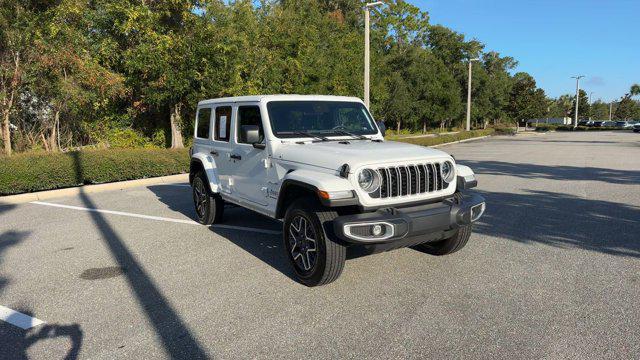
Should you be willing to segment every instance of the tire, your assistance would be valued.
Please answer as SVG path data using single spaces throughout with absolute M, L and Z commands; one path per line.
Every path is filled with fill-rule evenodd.
M 451 254 L 456 252 L 463 248 L 467 243 L 472 232 L 472 224 L 468 225 L 462 226 L 455 232 L 453 236 L 436 242 L 426 243 L 418 245 L 415 248 L 421 251 L 429 254 L 438 256 Z M 457 200 L 461 200 L 462 196 L 459 192 L 454 194 Z
M 328 284 L 336 280 L 340 275 L 344 267 L 346 256 L 346 247 L 331 239 L 330 223 L 338 214 L 334 211 L 330 211 L 316 203 L 315 199 L 304 198 L 295 201 L 289 207 L 285 215 L 283 227 L 283 239 L 287 257 L 294 270 L 297 279 L 303 284 L 310 287 Z
M 224 210 L 224 200 L 217 194 L 212 194 L 209 188 L 206 176 L 201 170 L 194 177 L 192 185 L 192 194 L 196 215 L 198 222 L 204 225 L 209 225 L 221 222 Z

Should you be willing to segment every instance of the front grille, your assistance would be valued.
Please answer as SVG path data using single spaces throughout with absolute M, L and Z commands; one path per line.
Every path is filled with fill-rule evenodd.
M 377 169 L 381 179 L 380 189 L 375 193 L 369 195 L 375 198 L 385 198 L 420 194 L 438 191 L 448 188 L 448 183 L 444 182 L 441 173 L 440 163 L 429 163 L 423 164 L 397 166 L 381 168 Z

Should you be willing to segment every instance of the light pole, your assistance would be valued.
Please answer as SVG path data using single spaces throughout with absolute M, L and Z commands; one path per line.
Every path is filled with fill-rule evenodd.
M 576 99 L 575 110 L 575 114 L 574 119 L 575 117 L 574 126 L 574 130 L 577 126 L 578 120 L 579 99 L 579 80 L 584 77 L 586 77 L 584 75 L 581 75 L 577 76 L 570 77 L 576 79 Z
M 612 119 L 612 109 L 613 101 L 611 101 L 610 104 L 609 119 L 610 122 Z
M 367 3 L 364 10 L 365 12 L 365 35 L 364 39 L 365 43 L 364 60 L 364 102 L 366 107 L 369 108 L 370 102 L 370 91 L 369 87 L 370 69 L 370 42 L 369 38 L 370 28 L 370 8 L 384 4 L 380 1 L 376 1 L 378 2 Z
M 594 92 L 592 90 L 589 95 L 589 97 L 588 102 L 590 107 L 589 112 L 589 120 L 591 120 L 591 115 L 593 112 L 591 108 L 592 102 L 592 96 Z
M 472 69 L 472 63 L 475 61 L 479 61 L 479 58 L 471 58 L 470 60 L 469 58 L 468 71 L 468 79 L 467 104 L 466 125 L 466 131 L 470 131 L 470 127 L 471 107 L 471 91 Z

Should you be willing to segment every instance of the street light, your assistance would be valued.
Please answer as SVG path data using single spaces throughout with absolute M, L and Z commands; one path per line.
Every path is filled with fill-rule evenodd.
M 365 12 L 365 38 L 364 65 L 364 98 L 365 106 L 369 109 L 370 101 L 369 76 L 370 70 L 370 43 L 369 39 L 370 25 L 370 9 L 383 4 L 382 0 L 377 2 L 367 3 L 364 10 Z
M 481 60 L 478 58 L 471 58 L 470 60 L 469 58 L 468 71 L 468 81 L 467 102 L 466 127 L 466 131 L 470 131 L 470 127 L 471 105 L 471 90 L 472 68 L 472 62 Z
M 592 96 L 594 92 L 592 90 L 589 95 L 588 102 L 591 107 L 592 104 Z M 591 120 L 591 115 L 593 112 L 590 106 L 589 113 L 589 120 Z
M 575 113 L 574 130 L 577 126 L 578 120 L 579 98 L 579 80 L 584 77 L 586 77 L 582 75 L 570 77 L 576 79 L 576 96 Z
M 610 122 L 612 119 L 612 111 L 613 101 L 611 101 L 610 104 L 609 119 Z

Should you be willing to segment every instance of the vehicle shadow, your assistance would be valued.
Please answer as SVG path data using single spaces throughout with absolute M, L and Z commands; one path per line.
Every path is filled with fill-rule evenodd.
M 89 212 L 95 226 L 101 234 L 102 239 L 120 268 L 125 269 L 124 275 L 141 308 L 155 331 L 163 346 L 166 353 L 173 359 L 199 359 L 210 358 L 206 351 L 191 332 L 187 325 L 165 297 L 127 246 L 124 240 L 118 234 L 101 213 L 95 212 Z M 87 208 L 97 208 L 86 192 L 80 192 L 80 199 Z M 75 161 L 76 177 L 82 179 L 82 171 L 81 160 L 77 153 L 72 153 Z
M 244 230 L 219 227 L 213 225 L 208 228 L 214 233 L 226 239 L 248 253 L 254 256 L 291 279 L 295 280 L 294 273 L 284 253 L 281 235 L 264 234 Z M 190 188 L 161 185 L 155 185 L 148 187 L 162 203 L 172 210 L 180 213 L 189 218 L 195 220 L 195 212 Z M 255 212 L 236 206 L 226 206 L 222 225 L 253 228 L 274 231 L 281 231 L 282 225 L 279 221 L 274 220 Z
M 470 167 L 478 174 L 505 175 L 518 177 L 533 180 L 537 178 L 546 179 L 579 180 L 586 180 L 599 181 L 618 184 L 636 184 L 640 183 L 640 171 L 628 170 L 621 170 L 601 168 L 565 166 L 551 166 L 521 163 L 515 163 L 496 161 L 481 161 L 465 160 L 460 162 Z
M 529 190 L 524 193 L 512 193 L 477 191 L 486 198 L 487 206 L 486 213 L 474 227 L 474 232 L 524 243 L 539 243 L 562 248 L 576 248 L 613 255 L 640 258 L 640 208 L 620 203 L 582 198 L 560 193 L 534 190 Z

